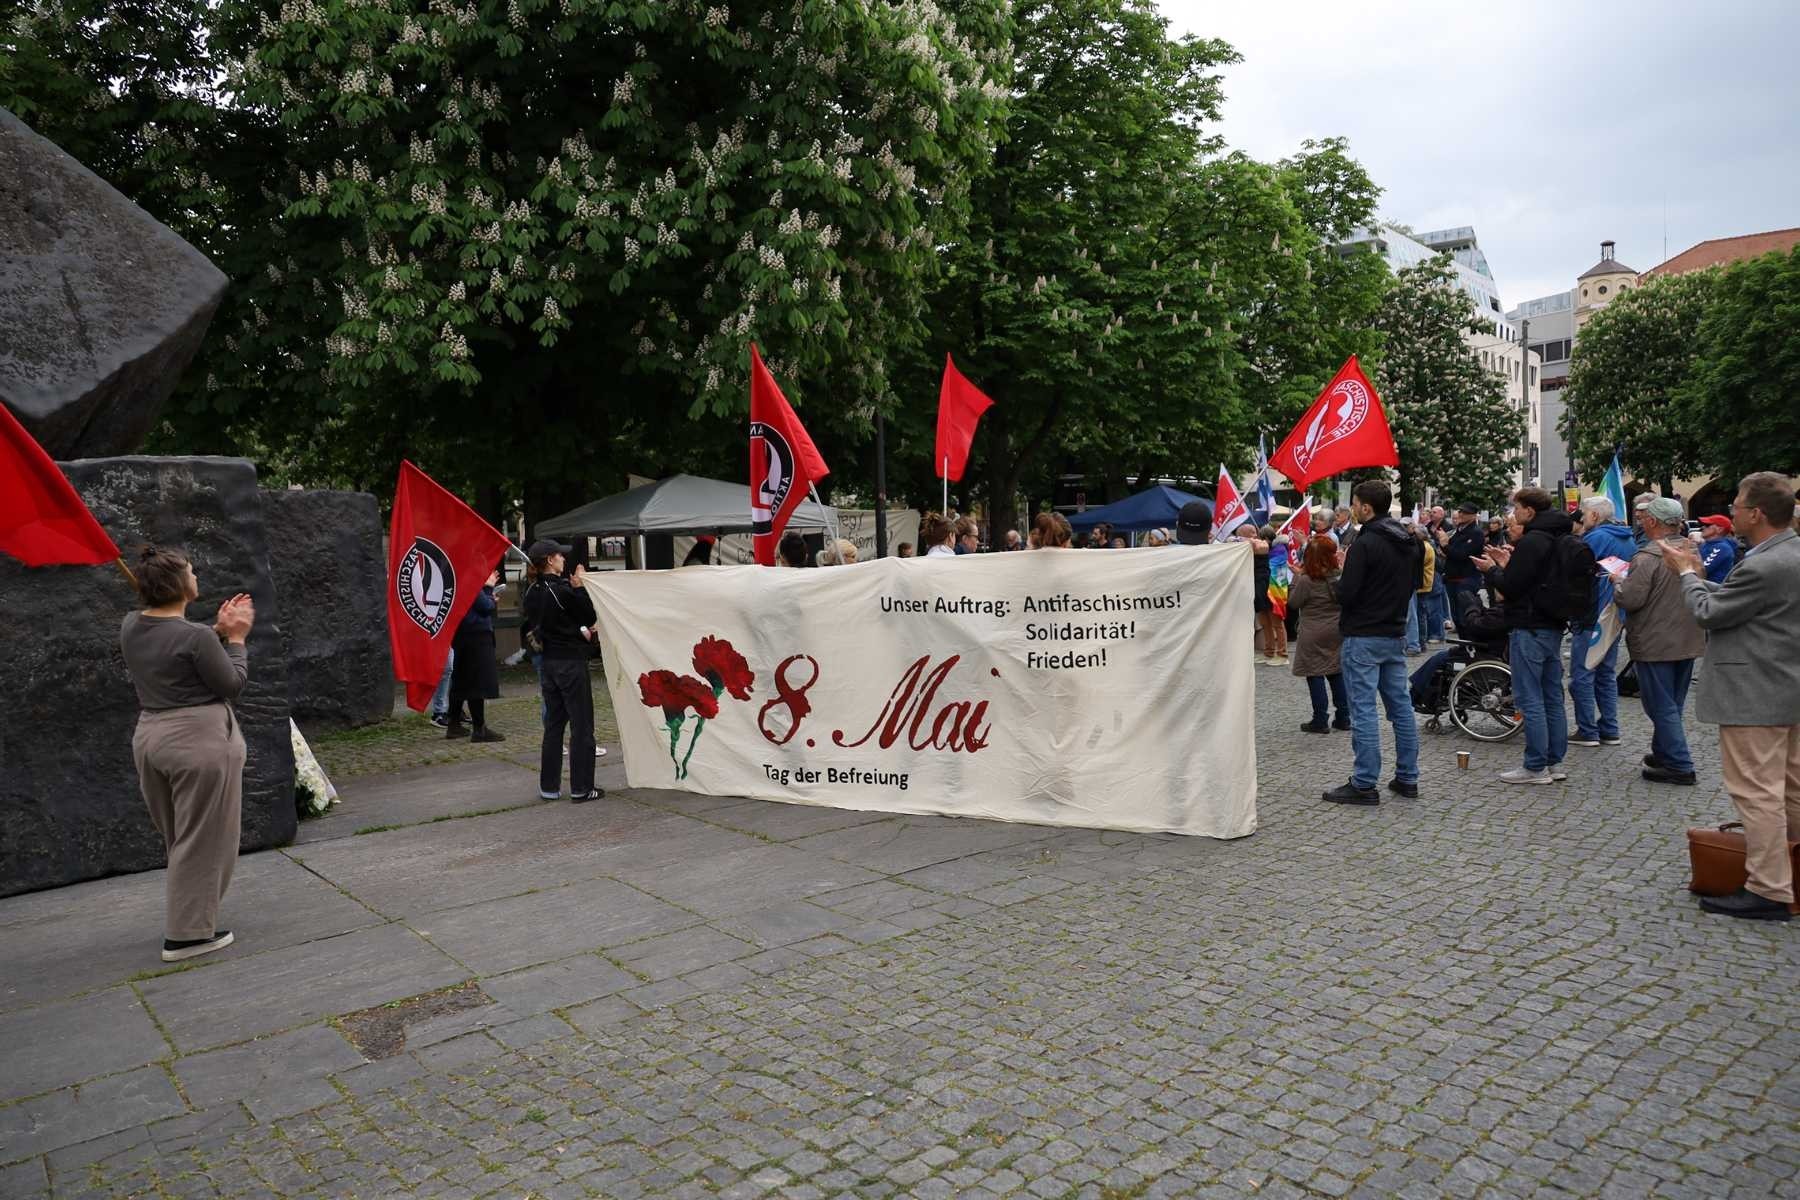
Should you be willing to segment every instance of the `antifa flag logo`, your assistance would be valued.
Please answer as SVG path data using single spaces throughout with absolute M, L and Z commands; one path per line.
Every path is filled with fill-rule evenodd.
M 408 617 L 431 637 L 435 637 L 443 628 L 455 598 L 455 572 L 448 558 L 440 547 L 423 537 L 415 537 L 413 544 L 401 560 L 395 579 L 397 598 Z
M 781 509 L 795 481 L 795 464 L 793 452 L 781 431 L 766 423 L 753 421 L 750 425 L 751 459 L 757 477 L 752 481 L 755 488 L 752 512 L 753 534 L 766 535 L 772 533 L 775 516 Z
M 1359 380 L 1343 379 L 1331 388 L 1318 414 L 1309 425 L 1304 440 L 1294 451 L 1295 464 L 1303 471 L 1308 469 L 1317 455 L 1327 447 L 1350 436 L 1362 426 L 1370 408 L 1369 392 Z

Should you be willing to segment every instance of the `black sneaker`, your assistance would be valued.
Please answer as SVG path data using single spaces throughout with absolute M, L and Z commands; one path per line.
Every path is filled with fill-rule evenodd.
M 488 727 L 483 726 L 475 728 L 471 736 L 471 742 L 476 743 L 493 743 L 504 742 L 506 739 L 504 735 L 497 732 Z
M 1645 767 L 1641 773 L 1643 778 L 1650 781 L 1686 786 L 1694 786 L 1698 780 L 1695 772 L 1680 772 L 1664 766 Z
M 1330 726 L 1324 721 L 1317 720 L 1301 723 L 1299 727 L 1301 731 L 1318 734 L 1327 734 L 1330 730 Z
M 1351 781 L 1322 794 L 1324 801 L 1342 804 L 1371 806 L 1380 804 L 1380 794 L 1374 786 L 1360 787 Z
M 446 714 L 440 713 L 433 713 L 430 718 L 431 723 L 440 728 L 446 727 L 448 723 L 448 718 Z
M 1388 790 L 1400 796 L 1411 799 L 1418 799 L 1420 794 L 1418 782 L 1407 782 L 1394 778 L 1389 781 L 1387 785 Z
M 446 727 L 445 740 L 455 740 L 470 737 L 470 731 L 468 727 L 455 720 L 451 720 Z
M 227 930 L 216 932 L 211 938 L 188 940 L 177 940 L 165 939 L 161 953 L 162 962 L 176 962 L 200 956 L 225 948 L 233 943 L 233 934 Z
M 1700 900 L 1700 906 L 1704 911 L 1745 919 L 1779 921 L 1784 922 L 1791 919 L 1790 907 L 1784 902 L 1771 900 L 1751 892 L 1746 888 L 1740 888 L 1737 892 L 1721 897 L 1705 897 Z
M 578 804 L 597 800 L 605 796 L 604 789 L 596 787 L 584 794 L 571 794 L 571 803 Z

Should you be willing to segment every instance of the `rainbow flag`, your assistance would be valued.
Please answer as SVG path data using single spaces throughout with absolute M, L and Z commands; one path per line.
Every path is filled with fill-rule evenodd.
M 1269 581 L 1267 592 L 1273 611 L 1278 618 L 1285 619 L 1291 575 L 1289 561 L 1289 547 L 1286 542 L 1278 540 L 1271 544 L 1269 558 Z

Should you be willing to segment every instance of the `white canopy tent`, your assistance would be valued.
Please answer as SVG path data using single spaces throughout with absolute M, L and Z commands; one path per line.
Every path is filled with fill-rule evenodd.
M 535 531 L 538 536 L 561 538 L 623 534 L 634 535 L 655 534 L 678 535 L 748 533 L 752 531 L 748 485 L 686 475 L 677 475 L 596 500 L 538 524 Z M 787 528 L 805 530 L 831 529 L 836 519 L 835 510 L 806 498 L 793 512 Z

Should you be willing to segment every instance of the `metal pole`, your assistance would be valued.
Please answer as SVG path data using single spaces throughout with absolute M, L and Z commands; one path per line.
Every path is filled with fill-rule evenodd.
M 888 535 L 886 515 L 885 466 L 885 418 L 878 408 L 876 414 L 876 452 L 875 479 L 876 491 L 875 514 L 875 537 L 877 558 L 888 557 Z
M 946 454 L 943 459 L 942 469 L 943 489 L 943 500 L 941 514 L 947 518 L 949 513 L 948 496 L 948 458 Z
M 1530 468 L 1530 450 L 1531 444 L 1529 366 L 1529 318 L 1523 318 L 1520 323 L 1521 369 L 1521 411 L 1526 419 L 1525 425 L 1523 455 L 1524 459 L 1520 479 L 1527 479 Z M 1542 461 L 1540 456 L 1540 469 Z

